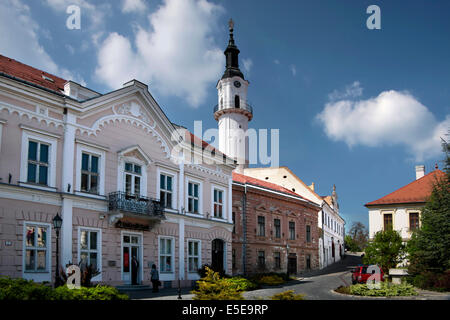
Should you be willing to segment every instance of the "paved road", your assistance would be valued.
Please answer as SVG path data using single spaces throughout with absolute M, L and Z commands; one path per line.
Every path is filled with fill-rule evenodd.
M 450 294 L 445 294 L 426 291 L 419 291 L 420 295 L 411 297 L 395 297 L 389 298 L 359 297 L 337 294 L 333 290 L 342 285 L 347 286 L 351 284 L 351 268 L 361 263 L 360 255 L 348 254 L 345 259 L 321 270 L 302 275 L 296 280 L 277 287 L 268 287 L 252 291 L 244 292 L 243 295 L 246 300 L 253 300 L 270 299 L 269 297 L 275 294 L 288 290 L 293 290 L 297 293 L 306 295 L 305 299 L 310 300 L 362 300 L 385 299 L 403 299 L 426 300 L 430 299 L 435 300 L 450 300 Z M 176 289 L 163 289 L 157 294 L 149 292 L 136 292 L 129 295 L 133 299 L 177 300 L 178 296 Z M 183 288 L 182 293 L 182 300 L 192 300 L 193 295 L 189 293 L 191 289 Z
M 284 285 L 285 286 L 267 288 L 246 292 L 244 293 L 244 297 L 249 300 L 258 299 L 266 299 L 274 294 L 288 290 L 292 290 L 296 293 L 306 294 L 306 299 L 311 300 L 324 300 L 335 299 L 347 300 L 352 299 L 352 297 L 340 295 L 330 292 L 333 290 L 342 285 L 347 286 L 351 284 L 351 268 L 362 262 L 361 259 L 358 255 L 347 255 L 345 259 L 319 271 L 317 271 L 302 275 L 298 280 Z

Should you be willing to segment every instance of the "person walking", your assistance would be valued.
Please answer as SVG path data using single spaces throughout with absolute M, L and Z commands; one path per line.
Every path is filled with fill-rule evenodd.
M 136 256 L 133 255 L 132 258 L 132 285 L 136 285 L 138 284 L 137 281 L 138 273 L 139 263 L 136 257 Z
M 153 287 L 153 292 L 158 292 L 159 290 L 160 281 L 159 280 L 159 274 L 155 264 L 152 265 L 151 274 L 151 280 Z

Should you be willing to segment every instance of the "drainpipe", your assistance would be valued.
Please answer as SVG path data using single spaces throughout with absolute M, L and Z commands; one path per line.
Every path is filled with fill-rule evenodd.
M 247 218 L 246 213 L 247 193 L 247 186 L 248 185 L 244 184 L 244 193 L 242 199 L 242 207 L 243 227 L 243 245 L 242 245 L 243 271 L 244 275 L 247 275 L 246 265 L 247 247 Z

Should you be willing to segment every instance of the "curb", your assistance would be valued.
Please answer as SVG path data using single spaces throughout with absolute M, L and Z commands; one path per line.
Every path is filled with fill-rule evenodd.
M 388 297 L 384 296 L 364 296 L 347 294 L 343 294 L 335 291 L 335 289 L 330 290 L 333 294 L 338 295 L 344 297 L 350 297 L 360 299 L 369 299 L 367 300 L 373 299 L 394 300 L 427 300 L 427 299 L 419 294 L 420 295 L 412 296 L 392 296 Z

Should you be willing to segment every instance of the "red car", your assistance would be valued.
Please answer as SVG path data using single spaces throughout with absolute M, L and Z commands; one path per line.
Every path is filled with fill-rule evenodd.
M 376 269 L 378 268 L 380 273 L 380 281 L 384 281 L 383 277 L 384 275 L 382 269 L 376 266 L 372 266 L 372 268 L 368 270 L 372 271 L 368 274 L 367 270 L 369 266 L 367 265 L 361 265 L 359 266 L 358 266 L 352 270 L 352 284 L 361 283 L 366 283 L 368 279 L 372 274 L 376 273 Z

